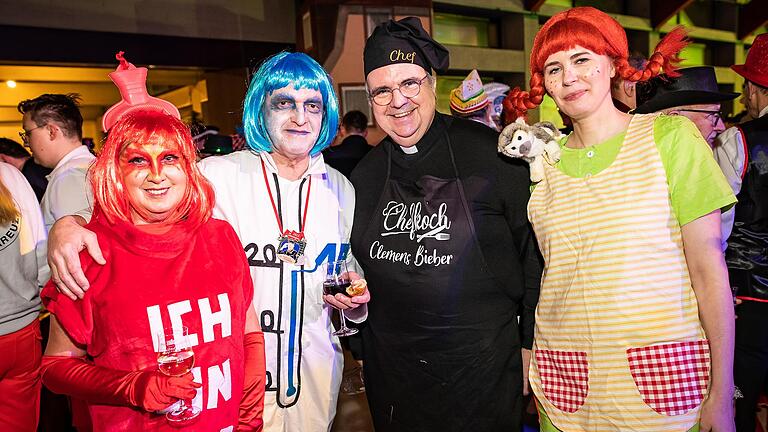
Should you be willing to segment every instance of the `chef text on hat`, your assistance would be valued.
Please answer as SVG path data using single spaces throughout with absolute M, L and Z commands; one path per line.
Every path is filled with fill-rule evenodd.
M 403 62 L 403 61 L 407 62 L 414 63 L 414 61 L 416 56 L 416 52 L 414 51 L 407 53 L 399 49 L 395 49 L 390 52 L 389 58 L 391 62 Z

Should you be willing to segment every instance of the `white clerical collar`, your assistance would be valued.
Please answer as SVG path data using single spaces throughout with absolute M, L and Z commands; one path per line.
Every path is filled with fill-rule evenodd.
M 413 145 L 415 146 L 406 147 L 400 146 L 400 147 L 405 154 L 414 154 L 418 152 L 417 146 Z

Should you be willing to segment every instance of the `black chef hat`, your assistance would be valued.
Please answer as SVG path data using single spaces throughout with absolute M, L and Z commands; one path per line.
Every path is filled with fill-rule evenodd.
M 443 73 L 447 71 L 449 63 L 449 52 L 444 46 L 434 40 L 424 29 L 419 18 L 415 17 L 407 17 L 397 21 L 390 20 L 377 26 L 367 40 L 364 51 L 364 64 L 365 76 L 375 69 L 392 64 L 403 63 L 410 63 L 419 65 L 429 73 L 433 69 L 439 73 Z

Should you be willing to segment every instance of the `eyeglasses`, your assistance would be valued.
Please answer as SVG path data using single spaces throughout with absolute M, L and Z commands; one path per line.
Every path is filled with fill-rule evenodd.
M 390 104 L 393 98 L 393 94 L 394 90 L 399 90 L 403 97 L 410 98 L 416 97 L 420 93 L 421 85 L 430 75 L 426 74 L 423 78 L 418 80 L 414 79 L 408 79 L 404 81 L 395 88 L 382 87 L 376 89 L 373 93 L 369 94 L 369 98 L 376 104 L 380 106 L 386 106 Z
M 687 109 L 681 109 L 676 111 L 684 112 L 688 112 L 705 113 L 713 126 L 716 126 L 722 119 L 722 112 L 715 110 L 709 110 Z
M 47 126 L 47 122 L 46 124 L 39 126 L 36 127 L 29 130 L 24 130 L 21 132 L 19 132 L 19 136 L 26 147 L 29 143 L 29 137 L 32 131 Z

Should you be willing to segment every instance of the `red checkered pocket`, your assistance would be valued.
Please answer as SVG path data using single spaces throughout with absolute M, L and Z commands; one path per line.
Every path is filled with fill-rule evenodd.
M 577 352 L 546 350 L 536 350 L 535 353 L 538 371 L 541 379 L 541 386 L 545 396 L 549 402 L 557 408 L 568 413 L 576 412 L 584 403 L 588 393 L 588 365 L 586 352 Z
M 710 358 L 708 340 L 699 340 L 655 345 L 639 348 L 632 348 L 627 350 L 630 370 L 636 385 L 645 403 L 659 414 L 671 416 L 683 414 L 699 406 L 702 402 L 706 394 L 709 378 Z

